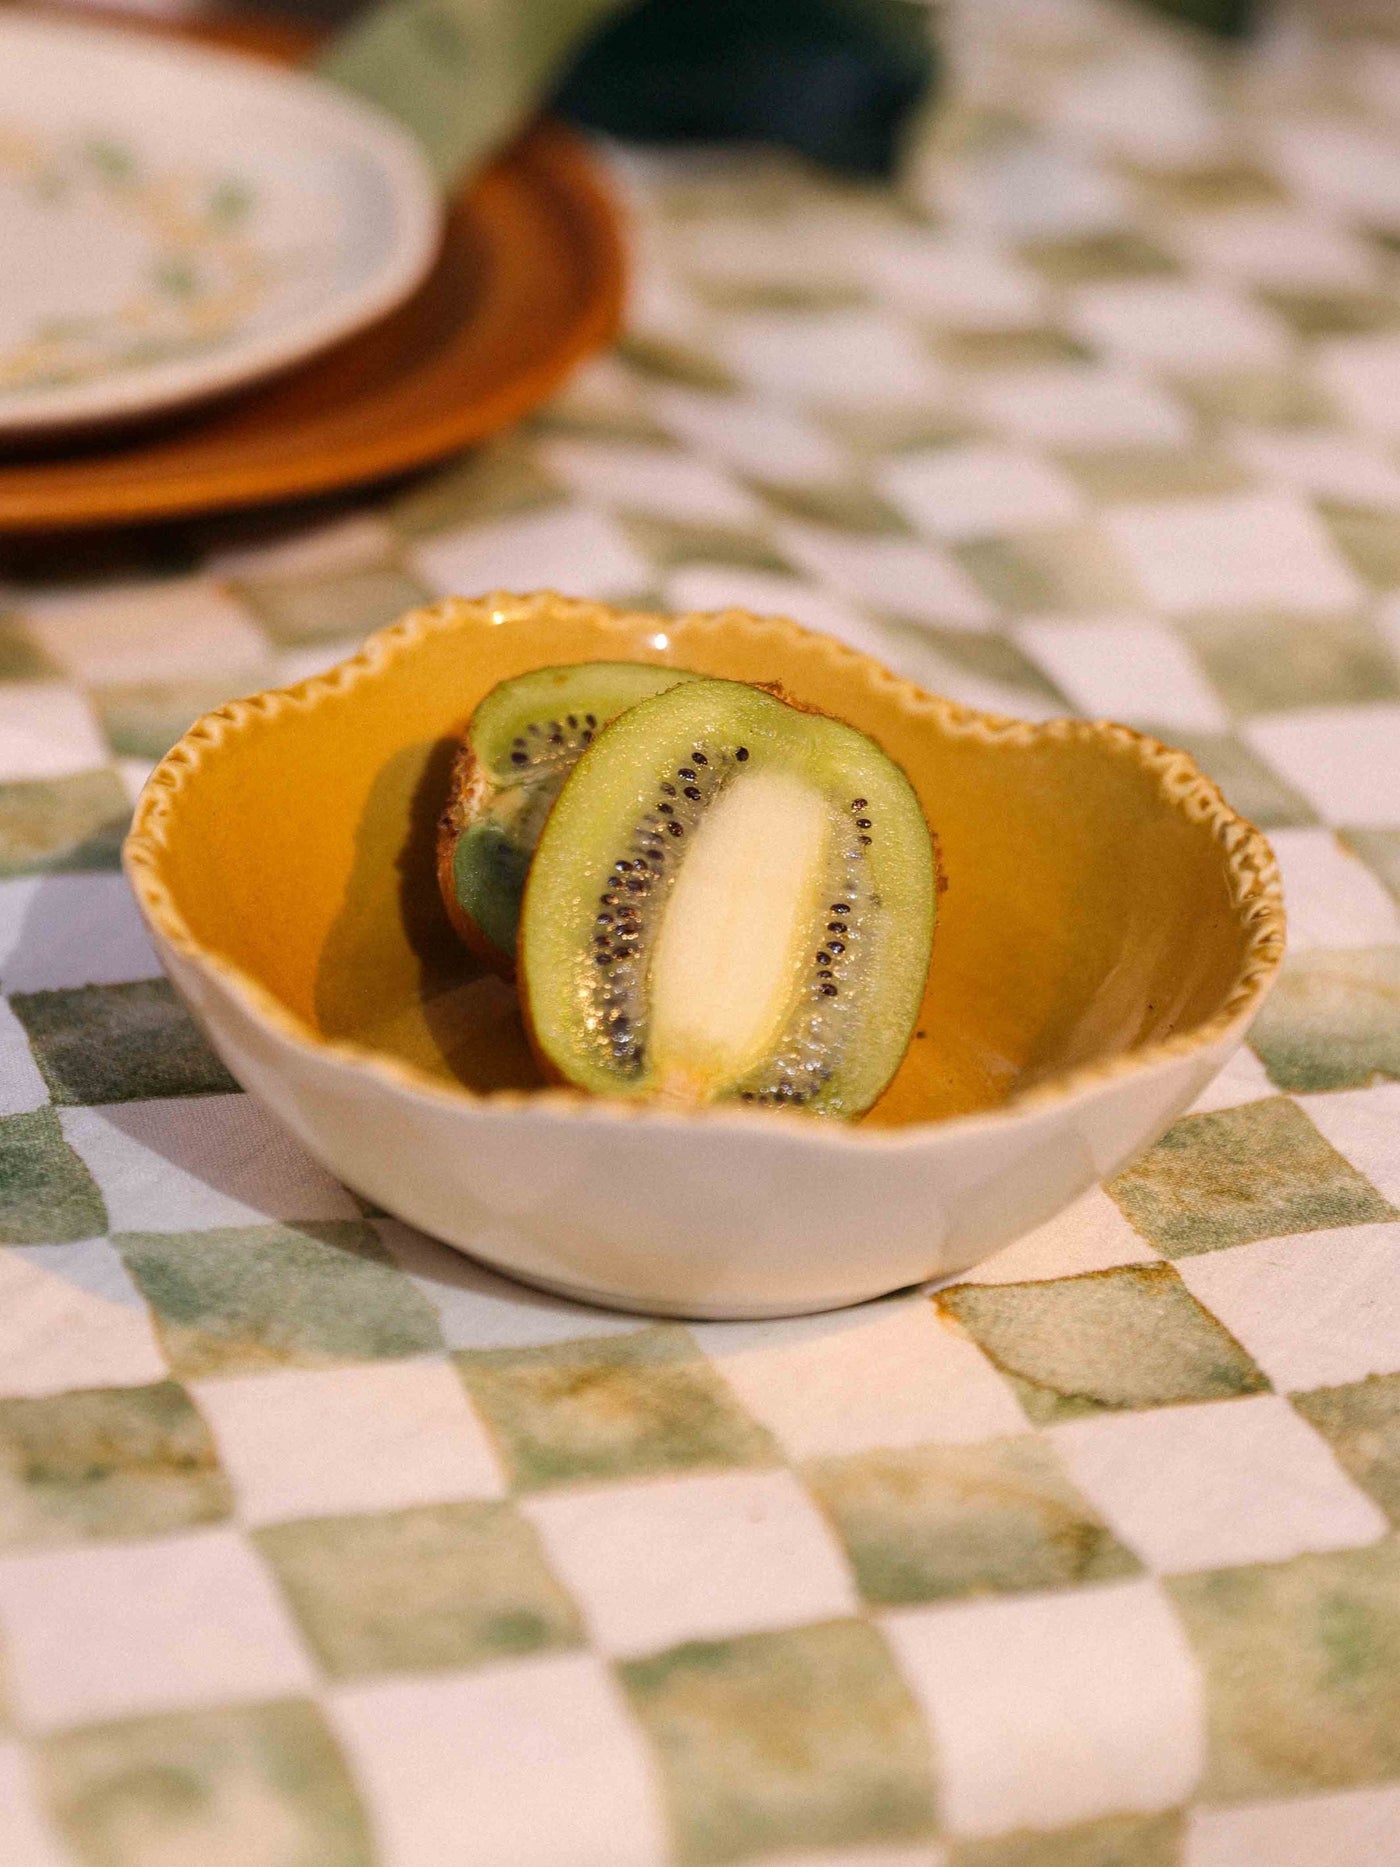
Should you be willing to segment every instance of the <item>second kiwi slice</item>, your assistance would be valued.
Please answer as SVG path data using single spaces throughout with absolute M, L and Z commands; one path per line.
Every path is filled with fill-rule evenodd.
M 528 879 L 520 925 L 520 968 L 525 1008 L 540 1058 L 551 1074 L 599 1094 L 649 1097 L 684 1108 L 729 1099 L 849 1117 L 867 1110 L 894 1074 L 912 1035 L 928 971 L 937 889 L 936 851 L 916 795 L 902 771 L 864 733 L 741 683 L 698 678 L 632 707 L 582 753 L 545 824 Z
M 537 669 L 499 684 L 479 703 L 466 728 L 455 762 L 449 798 L 439 825 L 437 851 L 438 881 L 449 917 L 460 936 L 491 966 L 508 974 L 513 969 L 520 904 L 529 864 L 544 821 L 572 767 L 604 726 L 628 708 L 694 676 L 684 670 L 635 662 L 595 662 Z

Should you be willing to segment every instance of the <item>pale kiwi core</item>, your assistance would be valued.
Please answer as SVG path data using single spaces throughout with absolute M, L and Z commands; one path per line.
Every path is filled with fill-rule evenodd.
M 737 778 L 701 819 L 662 914 L 650 972 L 651 1025 L 650 1048 L 658 1098 L 687 1102 L 703 1100 L 743 1079 L 772 1050 L 796 1003 L 821 894 L 825 856 L 835 828 L 825 797 L 790 774 L 757 770 Z

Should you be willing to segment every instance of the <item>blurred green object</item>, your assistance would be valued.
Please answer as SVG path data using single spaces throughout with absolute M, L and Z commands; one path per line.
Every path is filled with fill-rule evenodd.
M 1259 9 L 1254 0 L 1148 0 L 1149 4 L 1157 11 L 1206 29 L 1224 38 L 1242 38 L 1248 35 L 1257 22 Z
M 859 174 L 888 175 L 897 163 L 902 127 L 935 81 L 935 59 L 928 7 L 901 0 L 644 0 L 608 21 L 582 50 L 554 100 L 564 115 L 622 138 L 653 142 L 743 140 L 781 143 L 831 168 Z
M 895 165 L 903 124 L 932 88 L 936 67 L 928 7 L 915 0 L 387 0 L 341 34 L 320 64 L 324 74 L 381 104 L 419 136 L 444 181 L 456 180 L 488 157 L 544 100 L 585 126 L 644 141 L 735 140 L 783 143 L 828 166 L 859 174 L 888 174 Z

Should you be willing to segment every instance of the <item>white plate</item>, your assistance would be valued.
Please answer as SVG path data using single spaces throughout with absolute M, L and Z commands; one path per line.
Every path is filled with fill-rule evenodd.
M 0 10 L 0 438 L 143 416 L 238 386 L 311 355 L 385 314 L 413 292 L 435 257 L 443 219 L 438 191 L 418 146 L 388 115 L 320 81 L 241 56 L 95 25 L 30 17 Z

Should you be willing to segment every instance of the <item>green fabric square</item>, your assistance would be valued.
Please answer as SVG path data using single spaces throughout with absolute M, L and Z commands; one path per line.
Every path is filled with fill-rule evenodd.
M 345 571 L 260 579 L 239 585 L 239 592 L 275 639 L 287 643 L 360 637 L 399 618 L 405 612 L 429 600 L 422 586 L 395 565 L 380 565 Z
M 0 1245 L 67 1243 L 104 1234 L 108 1226 L 103 1198 L 85 1163 L 67 1143 L 56 1115 L 50 1107 L 0 1119 Z
M 1275 288 L 1271 290 L 1260 290 L 1259 297 L 1290 324 L 1299 336 L 1305 339 L 1358 335 L 1393 329 L 1400 321 L 1400 308 L 1393 293 L 1360 289 L 1315 290 Z
M 228 1516 L 232 1497 L 208 1429 L 183 1389 L 172 1381 L 144 1387 L 87 1390 L 46 1397 L 0 1399 L 0 1548 L 68 1541 L 157 1535 Z
M 36 870 L 57 871 L 108 870 L 119 866 L 120 845 L 129 823 L 132 807 L 114 772 L 104 768 L 56 778 L 0 783 L 0 878 Z
M 979 539 L 952 545 L 952 554 L 992 603 L 1011 612 L 1071 613 L 1124 610 L 1141 603 L 1137 587 L 1106 537 L 1090 525 L 1070 530 L 1028 530 L 1009 536 Z
M 61 673 L 19 620 L 0 617 L 0 681 L 12 681 L 51 678 Z
M 991 631 L 939 628 L 928 625 L 905 625 L 893 620 L 886 625 L 899 645 L 899 666 L 910 678 L 937 689 L 945 679 L 948 664 L 978 679 L 1021 690 L 1038 701 L 1060 709 L 1067 714 L 1075 710 L 1040 666 L 1008 637 Z M 931 649 L 937 658 L 925 675 L 921 660 Z
M 690 1643 L 618 1669 L 635 1713 L 657 1750 L 678 1858 L 687 1867 L 734 1861 L 784 1848 L 828 1848 L 923 1837 L 934 1825 L 926 1738 L 911 1696 L 876 1630 L 861 1621 L 834 1621 L 783 1632 L 755 1634 L 727 1641 Z
M 1054 327 L 977 330 L 951 330 L 936 325 L 931 333 L 942 360 L 951 368 L 963 371 L 1028 369 L 1087 361 L 1093 353 L 1087 346 Z
M 1067 1477 L 1050 1443 L 1027 1435 L 968 1446 L 934 1445 L 876 1451 L 819 1461 L 806 1467 L 803 1475 L 842 1539 L 864 1598 L 874 1605 L 900 1605 L 973 1594 L 1063 1587 L 1136 1573 L 1140 1563 L 1116 1540 Z
M 663 1325 L 626 1334 L 522 1349 L 459 1352 L 453 1358 L 518 1487 L 529 1489 L 584 1478 L 615 1478 L 710 1467 L 729 1467 L 772 1462 L 777 1457 L 767 1434 L 743 1410 L 683 1329 Z
M 618 523 L 643 558 L 661 573 L 689 563 L 721 564 L 784 574 L 790 568 L 761 531 L 683 521 L 635 512 L 620 517 Z
M 1342 831 L 1341 840 L 1368 865 L 1396 900 L 1400 903 L 1400 830 L 1379 830 L 1361 829 Z
M 747 477 L 760 482 L 765 502 L 779 514 L 838 530 L 846 530 L 869 537 L 909 535 L 909 529 L 900 515 L 860 479 L 809 485 L 784 485 L 761 481 L 761 476 L 751 475 Z
M 1264 1063 L 1271 1081 L 1282 1089 L 1302 1093 L 1365 1086 L 1381 1078 L 1400 1078 L 1400 947 L 1306 951 L 1289 957 L 1271 994 L 1250 1031 L 1250 1043 Z
M 1363 578 L 1378 590 L 1390 590 L 1400 583 L 1400 516 L 1384 512 L 1347 507 L 1320 500 L 1315 502 L 1336 544 Z
M 1168 1257 L 1188 1256 L 1264 1238 L 1392 1219 L 1399 1216 L 1374 1187 L 1333 1149 L 1297 1104 L 1279 1096 L 1179 1120 L 1146 1156 L 1106 1188 L 1136 1229 Z
M 677 338 L 652 334 L 624 333 L 618 341 L 617 353 L 638 374 L 657 382 L 705 391 L 732 392 L 738 388 L 737 380 L 726 365 L 710 351 Z
M 1192 1296 L 1168 1264 L 1132 1265 L 1053 1281 L 999 1285 L 955 1285 L 936 1293 L 936 1305 L 958 1321 L 1013 1384 L 1029 1417 L 1038 1425 L 1108 1409 L 1127 1409 L 1224 1398 L 1268 1389 L 1268 1381 L 1237 1342 Z
M 1021 254 L 1053 285 L 1068 287 L 1108 280 L 1169 275 L 1181 271 L 1178 262 L 1165 251 L 1140 234 L 1126 229 L 1064 239 L 1035 241 L 1022 245 Z
M 1279 775 L 1241 740 L 1229 735 L 1189 733 L 1173 728 L 1170 735 L 1171 743 L 1190 753 L 1201 770 L 1219 786 L 1228 803 L 1249 821 L 1264 829 L 1314 825 L 1318 819 L 1311 805 L 1287 785 Z
M 451 462 L 447 467 L 415 482 L 388 508 L 398 532 L 411 538 L 531 511 L 560 502 L 564 489 L 549 477 L 526 442 L 518 436 L 509 436 L 479 447 Z
M 286 1366 L 321 1366 L 352 1361 L 409 1357 L 442 1347 L 437 1315 L 419 1289 L 390 1262 L 372 1227 L 358 1221 L 318 1221 L 189 1232 L 115 1234 L 112 1240 L 153 1311 L 159 1335 L 172 1369 L 182 1378 Z
M 376 1855 L 355 1787 L 322 1713 L 308 1701 L 287 1701 L 153 1715 L 63 1732 L 34 1746 L 41 1797 L 76 1860 L 86 1867 L 171 1867 L 182 1864 L 246 1863 L 246 1867 L 373 1867 Z
M 1165 1580 L 1205 1675 L 1209 1753 L 1203 1793 L 1215 1800 L 1245 1799 L 1380 1781 L 1400 1774 L 1400 1542 L 1390 1538 L 1366 1548 L 1297 1557 L 1282 1563 L 1172 1577 Z
M 1349 704 L 1392 699 L 1400 694 L 1400 672 L 1375 627 L 1362 617 L 1330 617 L 1323 621 L 1268 614 L 1197 616 L 1185 630 L 1224 702 L 1237 714 L 1257 714 L 1308 706 Z
M 1177 393 L 1190 404 L 1212 431 L 1227 423 L 1269 426 L 1293 426 L 1326 425 L 1335 421 L 1335 413 L 1326 395 L 1309 376 L 1292 367 L 1216 371 L 1185 377 L 1176 384 Z
M 259 1530 L 254 1539 L 276 1574 L 321 1665 L 334 1677 L 459 1668 L 582 1643 L 583 1635 L 575 1605 L 547 1567 L 532 1526 L 509 1503 L 462 1502 L 377 1514 L 283 1523 Z
M 166 1097 L 237 1092 L 238 1087 L 179 1002 L 168 980 L 157 978 L 121 984 L 99 985 L 12 995 L 9 1003 L 27 1032 L 35 1058 L 56 1105 L 78 1106 Z
M 1057 450 L 1057 460 L 1069 470 L 1089 499 L 1102 503 L 1157 500 L 1182 497 L 1215 497 L 1246 490 L 1253 484 L 1248 473 L 1229 456 L 1206 447 L 1170 448 L 1153 445 L 1109 449 Z
M 1400 1373 L 1373 1376 L 1359 1382 L 1290 1396 L 1292 1405 L 1327 1439 L 1337 1457 L 1350 1476 L 1377 1501 L 1393 1522 L 1400 1526 Z
M 986 1840 L 966 1841 L 951 1848 L 945 1867 L 1181 1867 L 1182 1819 L 1178 1810 L 1151 1816 L 1115 1816 L 1054 1831 L 1022 1831 Z
M 93 689 L 90 697 L 113 749 L 119 756 L 158 761 L 199 717 L 228 701 L 235 683 L 227 680 L 113 684 Z

